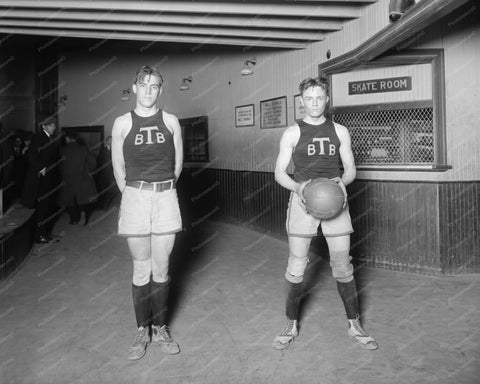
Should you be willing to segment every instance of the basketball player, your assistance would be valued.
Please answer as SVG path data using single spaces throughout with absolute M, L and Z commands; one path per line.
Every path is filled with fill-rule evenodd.
M 356 284 L 354 278 L 350 252 L 350 235 L 353 231 L 347 203 L 347 194 L 345 186 L 349 184 L 355 179 L 356 171 L 349 132 L 346 128 L 327 119 L 324 114 L 328 99 L 328 84 L 318 79 L 307 78 L 300 83 L 301 101 L 305 108 L 306 115 L 303 120 L 285 130 L 280 142 L 280 147 L 275 170 L 275 179 L 281 185 L 291 191 L 286 226 L 288 237 L 289 255 L 286 273 L 287 295 L 286 306 L 287 326 L 273 341 L 273 348 L 281 350 L 289 346 L 298 334 L 298 316 L 302 293 L 303 276 L 308 262 L 308 255 L 311 239 L 317 235 L 317 229 L 320 224 L 328 245 L 333 277 L 337 280 L 338 291 L 344 304 L 348 321 L 348 334 L 353 337 L 366 349 L 378 349 L 377 343 L 362 327 L 360 322 Z M 317 219 L 306 212 L 303 197 L 303 190 L 310 181 L 319 177 L 329 178 L 337 182 L 345 194 L 344 207 L 340 213 L 332 219 L 324 220 Z M 293 180 L 288 174 L 286 170 L 291 160 L 295 168 Z M 343 174 L 340 168 L 340 161 L 343 166 Z
M 136 96 L 136 106 L 134 110 L 119 117 L 115 120 L 112 131 L 112 161 L 116 183 L 122 193 L 118 229 L 118 234 L 127 238 L 127 242 L 133 261 L 133 276 L 132 283 L 133 301 L 137 324 L 137 333 L 128 355 L 128 360 L 137 360 L 143 357 L 150 342 L 160 346 L 164 353 L 175 354 L 180 351 L 178 344 L 172 339 L 166 326 L 169 279 L 168 273 L 169 259 L 175 241 L 175 233 L 182 230 L 182 224 L 175 185 L 181 173 L 183 161 L 183 151 L 181 129 L 177 117 L 162 110 L 157 107 L 157 100 L 162 91 L 163 78 L 157 69 L 143 65 L 135 74 L 132 90 Z

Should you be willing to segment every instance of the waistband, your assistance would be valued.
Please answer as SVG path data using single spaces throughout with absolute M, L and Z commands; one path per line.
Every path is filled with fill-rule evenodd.
M 126 186 L 132 187 L 137 189 L 157 192 L 161 192 L 176 188 L 175 187 L 175 180 L 172 179 L 170 180 L 159 182 L 153 182 L 137 181 L 127 180 L 126 182 Z

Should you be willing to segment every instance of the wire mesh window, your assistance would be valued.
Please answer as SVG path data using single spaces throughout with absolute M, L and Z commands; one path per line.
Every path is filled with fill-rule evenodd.
M 422 165 L 434 163 L 434 155 L 433 107 L 392 110 L 384 110 L 348 113 L 338 113 L 333 115 L 333 120 L 349 129 L 352 140 L 352 148 L 357 165 L 401 165 L 418 164 Z

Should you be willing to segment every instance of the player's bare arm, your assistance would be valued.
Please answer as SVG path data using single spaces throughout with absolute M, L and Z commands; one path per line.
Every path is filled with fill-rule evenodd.
M 334 123 L 337 135 L 340 141 L 340 146 L 339 151 L 344 170 L 342 177 L 342 181 L 345 186 L 353 182 L 356 176 L 356 168 L 354 160 L 353 152 L 351 146 L 351 138 L 349 132 L 347 128 L 341 125 Z
M 178 180 L 182 171 L 183 165 L 183 141 L 182 137 L 181 128 L 178 118 L 174 115 L 164 112 L 163 117 L 164 117 L 164 121 L 167 126 L 173 135 L 173 139 L 175 150 L 175 167 L 174 172 L 176 180 Z
M 131 117 L 130 112 L 117 118 L 114 123 L 112 130 L 112 164 L 114 172 L 114 176 L 118 187 L 122 193 L 126 184 L 125 177 L 126 173 L 125 168 L 125 164 L 123 152 L 123 146 L 124 140 L 128 132 L 131 127 Z
M 293 125 L 285 130 L 280 141 L 280 146 L 275 168 L 275 179 L 280 185 L 289 190 L 300 194 L 300 196 L 305 183 L 300 184 L 296 182 L 288 175 L 287 170 L 289 164 L 292 158 L 293 152 L 295 147 L 298 142 L 300 135 L 300 131 L 298 125 Z

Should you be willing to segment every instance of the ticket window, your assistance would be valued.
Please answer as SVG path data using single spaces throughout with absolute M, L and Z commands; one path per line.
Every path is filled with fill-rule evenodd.
M 386 109 L 375 111 L 368 111 L 368 107 L 363 111 L 347 113 L 339 113 L 334 115 L 334 121 L 349 128 L 352 139 L 352 147 L 357 165 L 380 165 L 384 164 L 399 165 L 423 165 L 433 164 L 435 160 L 433 122 L 433 110 L 431 106 L 413 105 L 404 107 L 404 109 Z
M 417 50 L 400 55 L 384 57 L 361 68 L 350 72 L 331 74 L 330 110 L 333 120 L 349 129 L 352 139 L 352 147 L 357 167 L 361 169 L 369 169 L 444 170 L 450 168 L 445 164 L 446 159 L 444 115 L 443 57 L 441 52 L 432 50 L 424 51 Z

